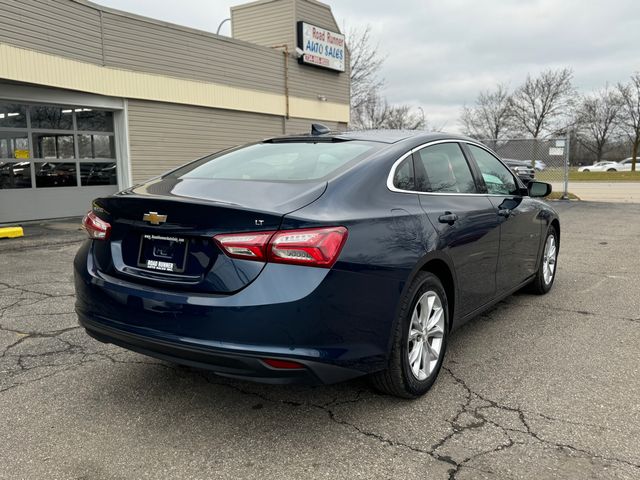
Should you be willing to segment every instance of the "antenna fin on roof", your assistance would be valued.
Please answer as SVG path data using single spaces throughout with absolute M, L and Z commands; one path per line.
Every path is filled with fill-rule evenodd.
M 326 126 L 322 124 L 318 123 L 313 123 L 311 126 L 311 135 L 315 136 L 327 134 L 331 132 L 331 130 Z

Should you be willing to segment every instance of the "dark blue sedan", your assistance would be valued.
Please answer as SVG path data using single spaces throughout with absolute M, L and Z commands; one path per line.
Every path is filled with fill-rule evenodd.
M 388 131 L 333 134 L 316 128 L 313 135 L 274 138 L 211 155 L 117 194 L 95 200 L 83 223 L 89 237 L 75 258 L 76 307 L 81 325 L 96 339 L 168 361 L 211 370 L 219 375 L 273 383 L 330 383 L 370 374 L 375 386 L 388 393 L 409 398 L 424 394 L 433 383 L 441 367 L 450 331 L 523 286 L 542 295 L 553 286 L 560 236 L 559 215 L 546 203 L 536 198 L 550 194 L 550 185 L 533 181 L 526 187 L 493 152 L 470 138 L 444 134 Z

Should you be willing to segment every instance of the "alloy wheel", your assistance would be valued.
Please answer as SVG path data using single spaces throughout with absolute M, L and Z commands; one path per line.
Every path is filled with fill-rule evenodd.
M 549 285 L 553 279 L 555 272 L 556 263 L 557 257 L 557 252 L 556 243 L 554 235 L 549 235 L 546 242 L 545 247 L 543 259 L 543 276 L 545 284 Z
M 436 367 L 442 351 L 445 320 L 444 311 L 440 297 L 433 291 L 427 291 L 421 295 L 414 308 L 411 319 L 408 338 L 407 353 L 410 370 L 416 379 L 422 381 L 429 377 Z

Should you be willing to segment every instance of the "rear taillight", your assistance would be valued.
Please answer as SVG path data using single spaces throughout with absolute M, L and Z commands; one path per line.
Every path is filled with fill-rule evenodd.
M 267 251 L 267 244 L 274 232 L 269 232 L 244 233 L 240 234 L 224 234 L 214 236 L 214 239 L 227 255 L 233 258 L 266 261 Z
M 330 268 L 335 262 L 347 238 L 347 229 L 343 227 L 331 227 L 329 228 L 321 228 L 281 231 L 276 232 L 269 243 L 269 262 L 307 265 Z
M 336 261 L 347 237 L 347 229 L 343 227 L 324 227 L 318 228 L 249 233 L 216 235 L 214 239 L 227 255 L 231 257 L 252 260 L 330 268 Z
M 92 212 L 88 212 L 84 217 L 82 222 L 82 226 L 88 234 L 89 238 L 97 240 L 107 240 L 109 237 L 111 229 L 111 225 L 97 216 Z

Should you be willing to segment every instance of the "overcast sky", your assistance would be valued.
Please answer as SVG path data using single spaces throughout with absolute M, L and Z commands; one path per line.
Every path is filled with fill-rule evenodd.
M 534 74 L 546 68 L 569 67 L 574 70 L 576 87 L 584 92 L 626 80 L 632 72 L 640 70 L 640 0 L 397 0 L 341 0 L 329 2 L 340 25 L 355 26 L 370 24 L 375 38 L 386 58 L 381 74 L 387 80 L 383 94 L 393 103 L 422 106 L 431 124 L 452 132 L 458 129 L 458 118 L 462 105 L 473 103 L 479 91 L 493 87 L 497 82 L 506 82 L 514 88 L 530 73 Z M 182 0 L 175 2 L 152 0 L 96 0 L 100 4 L 183 25 L 215 32 L 220 21 L 228 17 L 230 6 L 246 2 L 234 0 Z M 229 22 L 222 27 L 221 34 L 230 35 Z

